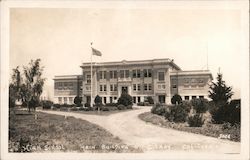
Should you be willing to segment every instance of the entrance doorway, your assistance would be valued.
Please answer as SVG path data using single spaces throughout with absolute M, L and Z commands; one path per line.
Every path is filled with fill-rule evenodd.
M 161 103 L 165 103 L 165 95 L 159 95 L 158 98 L 159 102 Z
M 122 93 L 126 93 L 127 95 L 128 91 L 128 87 L 126 86 L 122 86 Z

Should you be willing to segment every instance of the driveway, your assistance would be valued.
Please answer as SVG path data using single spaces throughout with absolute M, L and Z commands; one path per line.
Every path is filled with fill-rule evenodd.
M 86 120 L 90 122 L 98 125 L 104 128 L 115 136 L 119 137 L 125 144 L 141 148 L 145 152 L 169 152 L 167 151 L 174 152 L 200 152 L 223 153 L 227 153 L 231 154 L 240 152 L 240 143 L 215 138 L 196 134 L 179 131 L 171 129 L 163 128 L 143 121 L 138 118 L 139 114 L 150 111 L 150 107 L 141 107 L 141 108 L 134 110 L 117 113 L 106 116 L 91 115 L 78 113 L 55 111 L 46 111 L 42 110 L 41 112 L 60 115 L 69 116 Z

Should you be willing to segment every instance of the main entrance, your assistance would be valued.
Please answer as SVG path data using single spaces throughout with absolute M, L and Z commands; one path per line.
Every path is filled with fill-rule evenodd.
M 158 101 L 161 103 L 165 103 L 165 95 L 159 95 L 158 97 Z
M 122 86 L 121 90 L 122 88 L 122 93 L 126 93 L 127 95 L 128 91 L 128 87 L 126 86 Z

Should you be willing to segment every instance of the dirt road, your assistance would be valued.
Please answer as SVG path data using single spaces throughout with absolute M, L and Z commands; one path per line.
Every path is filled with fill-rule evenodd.
M 231 154 L 240 152 L 240 143 L 228 141 L 196 134 L 179 131 L 171 129 L 164 128 L 151 124 L 145 122 L 139 119 L 138 115 L 145 112 L 147 112 L 151 109 L 148 107 L 140 108 L 140 109 L 117 113 L 106 116 L 90 115 L 77 113 L 56 111 L 41 111 L 46 113 L 69 116 L 72 116 L 83 119 L 96 124 L 104 128 L 114 135 L 120 138 L 125 144 L 130 145 L 141 148 L 145 152 L 180 152 L 199 152 L 223 153 L 227 153 Z

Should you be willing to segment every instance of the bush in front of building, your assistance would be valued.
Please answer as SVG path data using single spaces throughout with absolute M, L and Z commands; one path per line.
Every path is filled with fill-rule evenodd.
M 171 98 L 171 103 L 176 105 L 181 103 L 182 101 L 182 99 L 180 95 L 176 94 Z
M 106 103 L 105 106 L 110 107 L 116 107 L 117 105 L 117 103 Z
M 189 113 L 187 108 L 184 108 L 186 107 L 182 104 L 178 104 L 180 105 L 176 105 L 170 106 L 169 110 L 164 114 L 165 118 L 170 121 L 176 122 L 177 123 L 186 122 L 188 114 Z
M 52 105 L 53 107 L 53 102 L 48 100 L 43 100 L 39 103 L 41 103 L 43 109 L 51 109 Z
M 158 103 L 157 103 L 152 107 L 151 112 L 151 113 L 159 115 L 164 115 L 166 113 L 166 109 L 162 104 Z
M 123 104 L 121 105 L 128 106 L 133 104 L 132 99 L 132 98 L 129 94 L 125 93 L 122 93 L 118 100 L 118 105 Z
M 228 122 L 232 124 L 232 125 L 236 124 L 240 124 L 241 111 L 240 100 L 232 100 L 229 104 L 227 103 L 221 104 L 217 104 L 210 112 L 212 116 L 212 122 L 218 124 L 226 123 Z
M 190 127 L 202 127 L 202 125 L 203 125 L 205 120 L 203 120 L 202 115 L 203 114 L 196 113 L 195 115 L 188 117 L 188 123 Z
M 150 95 L 149 97 L 148 95 L 147 100 L 149 104 L 154 104 L 154 101 L 152 97 Z
M 77 107 L 80 107 L 82 104 L 82 97 L 76 96 L 74 99 L 74 105 L 75 103 Z
M 206 99 L 200 98 L 197 99 L 197 98 L 194 99 L 193 100 L 192 98 L 191 103 L 193 107 L 194 110 L 195 108 L 196 113 L 204 113 L 208 110 L 209 106 L 208 101 Z

